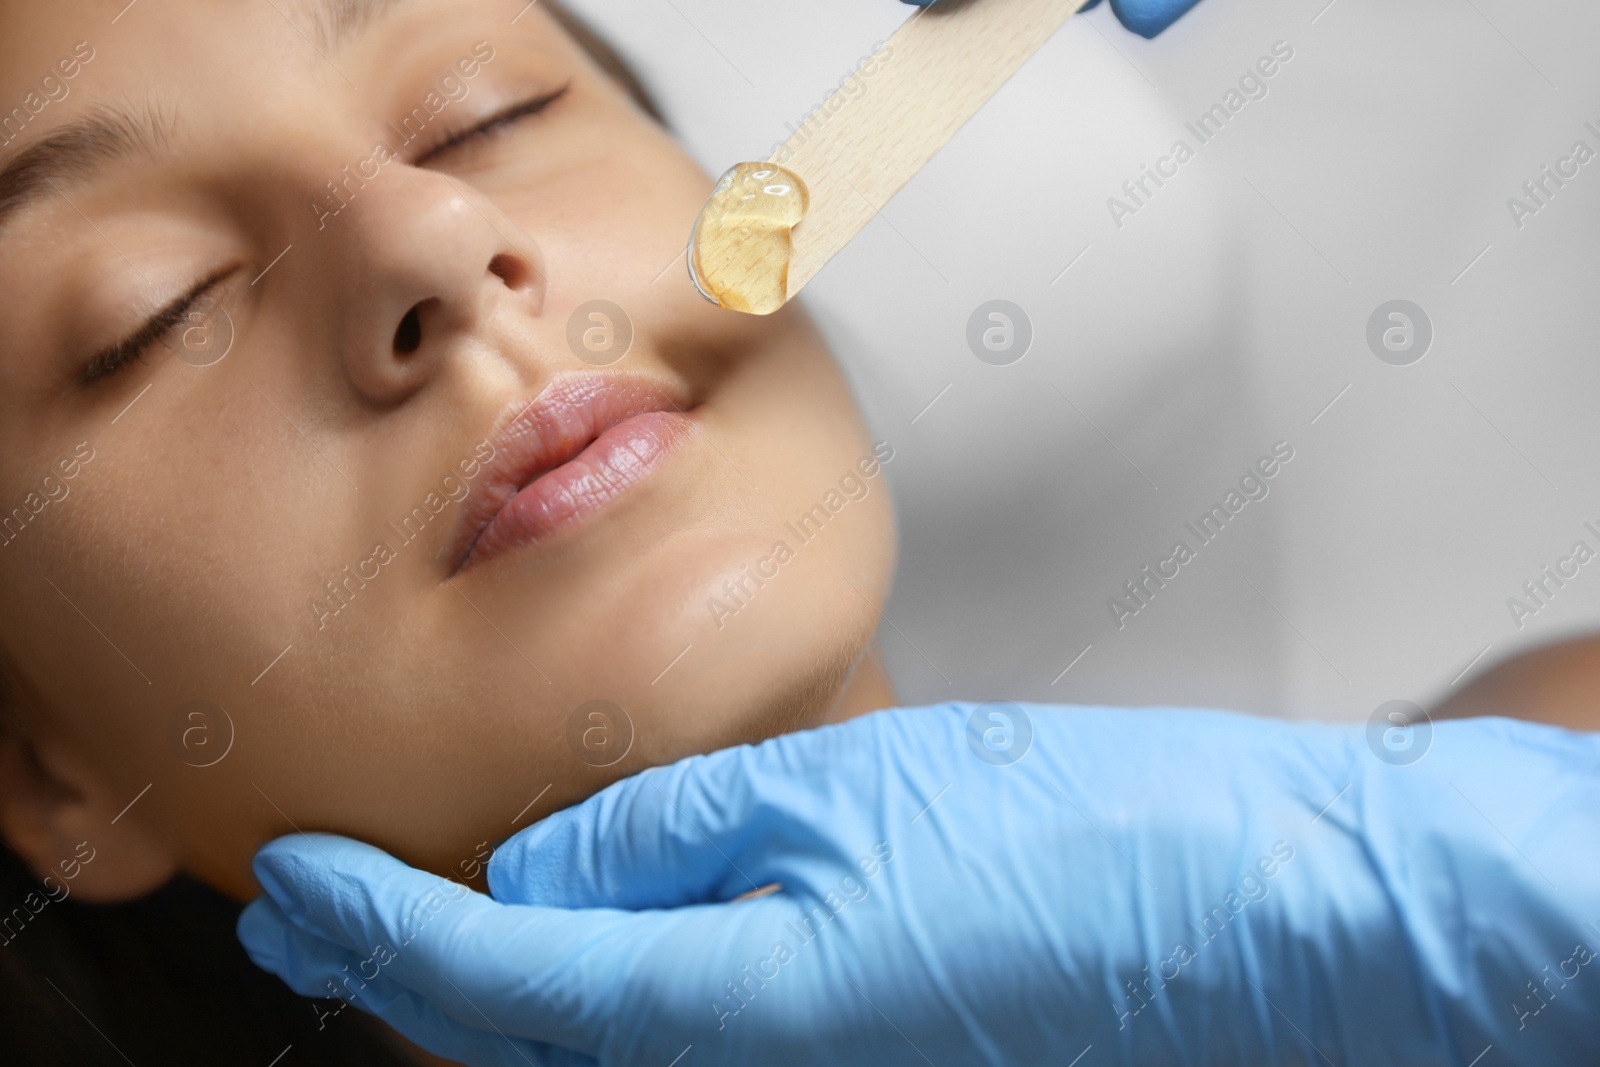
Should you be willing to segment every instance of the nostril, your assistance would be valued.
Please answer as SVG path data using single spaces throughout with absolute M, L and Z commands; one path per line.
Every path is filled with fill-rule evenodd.
M 516 290 L 525 287 L 532 272 L 528 264 L 521 258 L 511 254 L 502 253 L 494 256 L 488 264 L 489 272 L 500 278 L 507 288 Z
M 401 320 L 394 337 L 394 350 L 401 355 L 411 355 L 421 346 L 422 332 L 419 312 L 420 304 L 412 307 Z

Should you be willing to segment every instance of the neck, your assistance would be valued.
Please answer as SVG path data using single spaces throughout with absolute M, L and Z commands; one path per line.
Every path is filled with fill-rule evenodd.
M 875 641 L 859 660 L 842 690 L 822 720 L 828 723 L 839 722 L 877 710 L 896 706 L 896 699 L 891 681 L 883 665 L 878 647 Z

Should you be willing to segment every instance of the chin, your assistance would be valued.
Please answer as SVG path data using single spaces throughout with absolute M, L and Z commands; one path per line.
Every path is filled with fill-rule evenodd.
M 661 763 L 733 745 L 755 742 L 830 722 L 842 694 L 869 647 L 877 618 L 868 600 L 844 588 L 840 596 L 825 603 L 790 604 L 776 597 L 764 604 L 762 614 L 743 613 L 720 632 L 706 633 L 694 646 L 695 663 L 690 666 L 688 657 L 674 669 L 683 671 L 661 703 L 650 711 L 665 721 L 688 721 L 703 724 L 691 739 L 678 734 L 675 746 L 645 754 L 647 763 Z M 796 591 L 808 593 L 797 575 Z
M 726 702 L 731 689 L 736 702 L 726 707 L 724 721 L 718 724 L 716 744 L 691 746 L 677 754 L 677 758 L 712 749 L 759 741 L 825 723 L 866 649 L 870 634 L 858 640 L 801 658 L 783 647 L 761 646 L 736 653 L 719 666 L 710 680 L 723 682 L 716 688 Z M 759 679 L 761 684 L 740 684 L 744 678 Z

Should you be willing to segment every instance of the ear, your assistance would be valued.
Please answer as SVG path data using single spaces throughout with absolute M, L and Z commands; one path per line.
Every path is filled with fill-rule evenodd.
M 143 819 L 137 807 L 129 808 L 130 795 L 97 771 L 64 737 L 29 738 L 14 732 L 0 733 L 0 836 L 53 892 L 64 890 L 84 900 L 105 903 L 129 900 L 149 893 L 171 879 L 179 869 L 178 850 L 167 837 Z

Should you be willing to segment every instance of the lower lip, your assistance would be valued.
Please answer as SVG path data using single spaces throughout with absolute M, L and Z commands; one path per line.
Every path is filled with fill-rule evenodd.
M 516 546 L 545 539 L 593 514 L 654 472 L 691 430 L 691 418 L 679 412 L 647 412 L 627 418 L 608 428 L 572 459 L 536 478 L 507 501 L 478 538 L 471 554 L 475 562 Z

